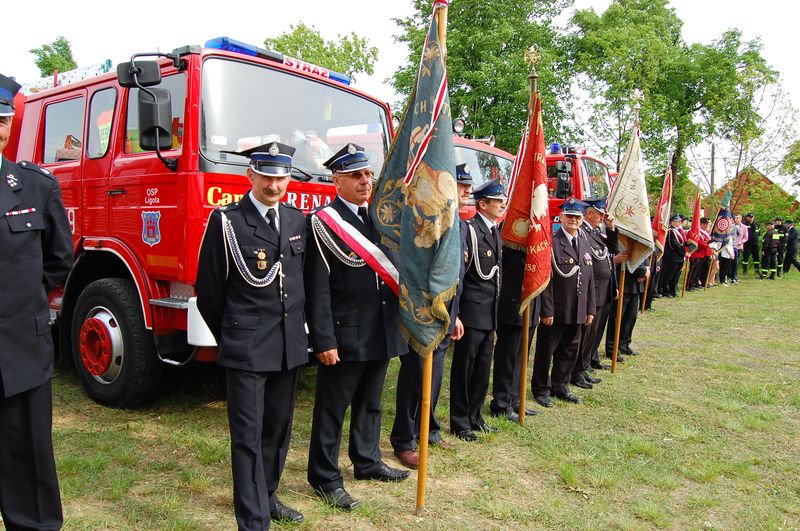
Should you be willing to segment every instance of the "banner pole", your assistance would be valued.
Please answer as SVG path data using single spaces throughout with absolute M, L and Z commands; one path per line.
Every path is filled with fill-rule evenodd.
M 619 294 L 617 300 L 617 307 L 615 325 L 614 346 L 613 346 L 611 371 L 612 375 L 616 372 L 620 333 L 622 312 L 622 308 L 624 299 L 624 288 L 626 273 L 626 265 L 623 263 L 621 267 L 621 271 L 619 289 Z
M 431 390 L 433 359 L 433 352 L 425 353 L 423 364 L 422 392 L 421 403 L 419 412 L 420 420 L 419 461 L 417 475 L 417 479 L 416 516 L 422 516 L 425 503 L 425 494 L 427 473 L 428 455 L 429 428 L 431 405 Z
M 684 263 L 682 269 L 683 275 L 683 279 L 681 297 L 685 296 L 687 285 L 689 274 L 689 258 L 685 258 Z
M 646 277 L 644 291 L 644 296 L 642 299 L 639 310 L 640 312 L 644 312 L 646 304 L 650 280 L 654 274 L 654 263 L 655 251 L 650 257 L 650 263 L 649 267 L 650 269 L 650 274 Z
M 522 316 L 522 334 L 520 348 L 520 370 L 519 403 L 519 424 L 524 427 L 526 412 L 526 394 L 527 372 L 527 367 L 529 351 L 530 317 L 530 303 L 525 309 Z

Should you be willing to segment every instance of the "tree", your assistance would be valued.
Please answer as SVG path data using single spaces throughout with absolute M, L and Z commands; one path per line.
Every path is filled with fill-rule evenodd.
M 775 74 L 767 65 L 760 53 L 761 45 L 757 40 L 743 41 L 739 30 L 729 30 L 710 45 L 685 43 L 681 35 L 682 23 L 666 0 L 615 0 L 601 16 L 590 10 L 578 10 L 572 19 L 577 29 L 573 41 L 575 69 L 586 73 L 591 83 L 599 83 L 598 102 L 593 113 L 626 118 L 625 110 L 634 88 L 642 89 L 645 96 L 642 111 L 643 146 L 654 173 L 660 173 L 664 160 L 672 153 L 670 163 L 675 181 L 675 193 L 679 196 L 686 194 L 687 171 L 686 150 L 716 135 L 731 138 L 736 135 L 757 136 L 759 118 L 753 96 L 764 86 L 775 81 Z M 627 141 L 624 135 L 617 135 L 617 152 Z M 617 126 L 617 132 L 630 129 Z
M 378 56 L 378 47 L 370 46 L 368 38 L 361 38 L 352 32 L 347 36 L 338 35 L 336 41 L 326 41 L 314 26 L 310 27 L 301 22 L 296 26 L 290 26 L 290 31 L 282 34 L 277 37 L 265 39 L 264 43 L 266 47 L 296 58 L 348 75 L 351 79 L 355 80 L 355 74 L 361 72 L 371 75 Z
M 63 72 L 77 68 L 77 64 L 74 59 L 69 41 L 64 36 L 60 36 L 49 44 L 43 44 L 41 47 L 30 50 L 36 57 L 35 64 L 39 69 L 42 77 L 50 76 L 56 71 Z
M 800 138 L 791 143 L 787 154 L 782 164 L 782 171 L 787 174 L 793 176 L 794 184 L 800 187 Z
M 571 4 L 572 0 L 460 0 L 449 7 L 447 38 L 447 72 L 452 116 L 466 119 L 468 132 L 474 137 L 496 136 L 497 146 L 515 153 L 526 121 L 530 87 L 528 76 L 530 68 L 525 61 L 525 52 L 533 43 L 538 46 L 542 58 L 537 68 L 542 104 L 546 137 L 556 138 L 567 113 L 560 102 L 567 101 L 570 77 L 561 37 L 553 23 L 553 18 Z M 391 81 L 398 93 L 408 96 L 415 81 L 419 60 L 431 14 L 431 2 L 427 0 L 413 0 L 414 12 L 409 18 L 395 20 L 401 31 L 394 39 L 408 46 L 408 64 L 395 73 Z

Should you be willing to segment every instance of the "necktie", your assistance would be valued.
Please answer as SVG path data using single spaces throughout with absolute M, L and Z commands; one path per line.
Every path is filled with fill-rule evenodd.
M 572 238 L 572 246 L 575 251 L 576 255 L 578 254 L 577 241 L 577 234 L 576 236 Z
M 499 232 L 497 227 L 496 226 L 492 226 L 491 231 L 493 238 L 495 248 L 495 252 L 499 252 L 500 244 Z
M 358 214 L 362 221 L 369 230 L 371 234 L 374 234 L 374 227 L 368 214 L 367 207 L 361 205 L 358 209 Z
M 268 223 L 270 227 L 274 232 L 278 240 L 280 236 L 276 221 L 276 214 L 275 209 L 271 208 L 267 210 L 266 216 L 268 220 Z

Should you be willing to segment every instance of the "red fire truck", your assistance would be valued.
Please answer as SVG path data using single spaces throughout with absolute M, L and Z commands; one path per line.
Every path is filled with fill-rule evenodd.
M 208 215 L 213 208 L 238 200 L 250 188 L 245 176 L 248 160 L 234 153 L 275 140 L 295 146 L 293 182 L 288 187 L 287 201 L 305 211 L 329 202 L 335 194 L 330 174 L 321 164 L 348 141 L 364 145 L 374 168 L 381 168 L 393 132 L 389 105 L 350 87 L 346 76 L 273 52 L 225 38 L 208 41 L 205 47 L 185 47 L 168 54 L 137 54 L 131 63 L 120 64 L 117 71 L 19 97 L 15 122 L 17 142 L 5 151 L 11 160 L 31 160 L 58 176 L 72 229 L 76 263 L 62 290 L 51 294 L 51 314 L 58 317 L 57 338 L 61 361 L 71 361 L 91 398 L 103 404 L 121 407 L 135 405 L 153 396 L 164 364 L 214 360 L 215 350 L 190 345 L 194 323 L 186 320 L 196 274 L 198 253 Z

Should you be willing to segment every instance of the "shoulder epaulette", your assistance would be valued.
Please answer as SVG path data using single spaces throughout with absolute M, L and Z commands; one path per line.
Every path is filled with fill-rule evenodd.
M 46 169 L 39 167 L 39 166 L 28 161 L 21 161 L 17 164 L 24 169 L 33 170 L 51 179 L 54 179 L 54 175 Z
M 222 212 L 224 212 L 238 209 L 240 205 L 239 206 L 239 202 L 233 202 L 219 207 L 215 210 Z

